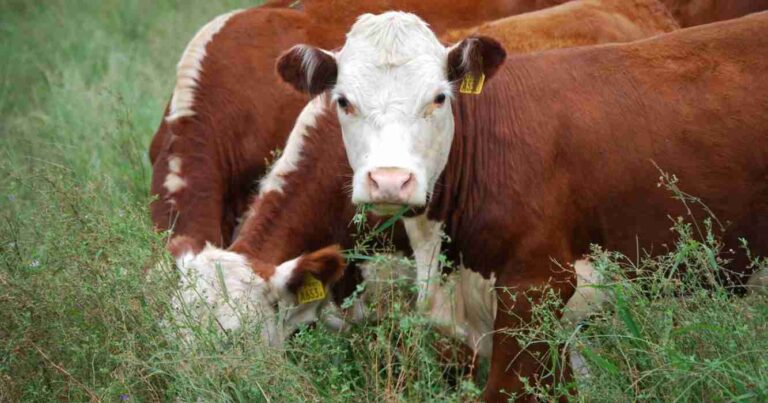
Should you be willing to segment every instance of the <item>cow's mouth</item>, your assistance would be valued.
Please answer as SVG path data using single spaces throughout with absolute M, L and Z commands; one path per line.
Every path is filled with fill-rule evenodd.
M 371 211 L 375 214 L 379 216 L 392 216 L 399 213 L 403 212 L 408 206 L 401 204 L 377 203 L 371 205 Z

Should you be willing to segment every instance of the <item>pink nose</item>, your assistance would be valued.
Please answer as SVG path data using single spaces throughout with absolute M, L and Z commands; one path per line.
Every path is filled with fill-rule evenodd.
M 416 181 L 414 176 L 410 171 L 399 168 L 378 168 L 369 172 L 368 177 L 368 181 L 372 202 L 379 203 L 405 204 L 413 194 L 416 188 Z

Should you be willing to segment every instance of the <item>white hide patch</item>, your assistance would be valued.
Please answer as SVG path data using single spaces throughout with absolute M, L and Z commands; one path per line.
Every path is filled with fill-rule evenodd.
M 442 334 L 461 340 L 481 357 L 489 358 L 492 348 L 492 337 L 496 312 L 496 294 L 494 290 L 495 278 L 485 279 L 479 274 L 463 267 L 451 274 L 445 282 L 441 282 L 441 268 L 439 262 L 443 231 L 441 222 L 428 220 L 425 215 L 402 219 L 415 257 L 417 269 L 416 277 L 418 293 L 417 303 L 421 309 L 425 309 L 431 321 L 436 324 Z
M 177 66 L 177 78 L 166 121 L 171 122 L 182 117 L 195 115 L 193 108 L 195 92 L 200 76 L 203 61 L 206 56 L 206 47 L 213 38 L 225 25 L 230 18 L 243 10 L 235 10 L 216 17 L 200 29 L 186 47 Z
M 266 281 L 254 273 L 245 256 L 217 248 L 208 244 L 198 256 L 188 253 L 177 260 L 177 266 L 181 273 L 178 296 L 172 303 L 178 323 L 193 326 L 197 323 L 215 320 L 222 330 L 231 330 L 246 326 L 261 326 L 261 338 L 272 347 L 281 347 L 286 338 L 302 325 L 312 323 L 319 319 L 319 313 L 326 300 L 312 302 L 299 305 L 296 301 L 296 296 L 287 290 L 286 285 L 301 258 L 294 259 L 277 266 L 273 275 Z
M 248 316 L 257 315 L 259 320 L 270 316 L 270 301 L 266 282 L 252 271 L 245 257 L 236 253 L 226 251 L 207 244 L 203 251 L 198 255 L 186 254 L 177 260 L 177 266 L 181 273 L 178 297 L 174 299 L 172 305 L 176 313 L 177 319 L 186 319 L 204 323 L 209 320 L 215 320 L 223 330 L 230 330 L 239 328 Z M 270 333 L 266 328 L 264 333 Z
M 180 157 L 176 156 L 171 156 L 168 161 L 169 168 L 169 172 L 164 181 L 164 186 L 170 194 L 177 192 L 186 186 L 186 181 L 181 177 L 181 173 L 182 161 Z
M 414 252 L 414 256 L 416 263 L 416 279 L 418 291 L 417 303 L 421 305 L 427 300 L 427 295 L 431 295 L 431 290 L 435 285 L 439 284 L 440 276 L 439 253 L 440 253 L 442 238 L 442 222 L 428 220 L 425 214 L 424 215 L 402 219 L 411 246 Z
M 589 315 L 599 312 L 608 297 L 604 290 L 598 287 L 603 283 L 602 277 L 595 269 L 591 262 L 585 259 L 579 259 L 574 264 L 574 268 L 577 282 L 575 291 L 573 295 L 566 304 L 563 314 L 563 318 L 570 323 L 575 325 L 580 321 L 586 319 Z
M 460 293 L 461 303 L 464 307 L 464 318 L 466 333 L 466 343 L 481 357 L 490 357 L 492 350 L 492 344 L 497 305 L 496 293 L 494 289 L 496 281 L 493 273 L 488 280 L 478 273 L 465 268 L 460 268 L 457 289 Z
M 316 123 L 317 116 L 323 113 L 327 100 L 325 95 L 320 95 L 308 103 L 299 115 L 293 128 L 286 142 L 286 145 L 281 156 L 273 165 L 269 172 L 261 181 L 259 195 L 263 195 L 271 191 L 283 192 L 284 181 L 283 177 L 289 173 L 295 171 L 300 160 L 304 142 L 304 137 L 308 134 L 307 129 L 314 126 Z
M 492 350 L 492 343 L 497 305 L 494 275 L 489 280 L 469 269 L 462 267 L 452 274 L 444 283 L 431 287 L 428 297 L 429 317 L 443 334 L 461 340 L 479 356 L 485 358 L 490 358 Z
M 496 280 L 493 274 L 489 280 L 469 269 L 462 267 L 458 271 L 451 274 L 444 283 L 431 286 L 427 295 L 428 315 L 442 334 L 461 340 L 480 357 L 490 358 L 493 343 L 494 323 L 497 312 Z M 606 293 L 593 286 L 601 284 L 601 278 L 588 260 L 578 260 L 574 265 L 577 276 L 577 287 L 576 292 L 566 305 L 563 319 L 569 323 L 575 324 L 590 314 L 598 311 L 607 297 Z M 572 364 L 582 372 L 586 370 L 579 354 L 574 349 L 571 353 Z

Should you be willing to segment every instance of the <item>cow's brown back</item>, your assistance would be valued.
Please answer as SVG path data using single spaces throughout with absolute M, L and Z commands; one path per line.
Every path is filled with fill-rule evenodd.
M 656 0 L 628 0 L 624 1 L 604 0 L 574 0 L 561 5 L 537 12 L 520 15 L 485 23 L 477 27 L 449 31 L 442 38 L 448 42 L 457 42 L 471 34 L 486 35 L 500 41 L 509 53 L 520 53 L 550 49 L 590 45 L 602 43 L 623 42 L 641 39 L 680 28 L 678 24 L 662 3 Z
M 664 2 L 677 20 L 680 22 L 681 26 L 686 27 L 705 24 L 713 22 L 736 18 L 743 16 L 747 14 L 762 11 L 768 9 L 768 0 L 664 0 Z

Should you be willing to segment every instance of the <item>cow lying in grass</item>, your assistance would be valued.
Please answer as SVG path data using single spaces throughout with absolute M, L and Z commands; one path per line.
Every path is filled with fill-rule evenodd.
M 662 244 L 672 242 L 668 214 L 681 215 L 681 206 L 657 185 L 660 168 L 678 176 L 688 192 L 701 198 L 711 212 L 729 225 L 723 239 L 726 247 L 737 249 L 740 236 L 751 240 L 753 250 L 760 255 L 768 254 L 768 241 L 760 236 L 767 231 L 768 158 L 768 117 L 764 112 L 768 102 L 768 59 L 768 14 L 762 13 L 728 22 L 684 30 L 637 42 L 543 53 L 506 59 L 502 45 L 487 37 L 471 37 L 446 49 L 420 19 L 406 13 L 362 16 L 349 33 L 344 47 L 336 53 L 305 47 L 295 48 L 282 57 L 278 65 L 281 76 L 299 90 L 331 94 L 316 101 L 334 103 L 352 172 L 352 202 L 375 204 L 382 214 L 402 204 L 426 211 L 429 220 L 439 223 L 450 238 L 449 255 L 486 277 L 494 275 L 498 286 L 510 291 L 499 293 L 490 373 L 484 396 L 489 401 L 505 400 L 507 393 L 524 394 L 522 376 L 541 386 L 559 381 L 541 371 L 546 346 L 523 346 L 502 331 L 529 325 L 532 308 L 548 288 L 566 301 L 573 293 L 574 273 L 554 263 L 576 262 L 593 243 L 628 255 L 658 252 Z M 735 256 L 729 267 L 738 271 L 749 266 L 745 256 Z M 335 123 L 334 113 L 317 116 L 315 122 Z M 457 94 L 458 87 L 471 94 Z M 330 141 L 334 133 L 323 131 Z
M 243 263 L 257 271 L 269 285 L 273 269 L 307 251 L 315 250 L 333 242 L 348 248 L 353 246 L 350 225 L 356 210 L 344 190 L 348 187 L 351 174 L 335 116 L 326 109 L 327 99 L 318 96 L 300 115 L 281 156 L 261 183 L 260 193 L 247 214 L 237 238 L 227 252 L 209 246 L 195 259 L 192 253 L 179 266 L 200 271 L 212 278 L 217 271 L 215 265 L 218 260 Z M 531 49 L 537 46 L 543 49 L 584 42 L 585 31 L 581 19 L 566 16 L 612 16 L 590 36 L 596 43 L 636 39 L 639 31 L 649 36 L 677 28 L 675 23 L 656 0 L 645 0 L 618 7 L 612 2 L 588 0 L 507 19 L 493 26 L 498 31 L 508 27 L 510 32 L 503 38 L 514 48 Z M 427 302 L 431 317 L 444 331 L 464 341 L 481 356 L 488 356 L 490 349 L 488 333 L 492 326 L 495 308 L 461 301 L 480 299 L 493 301 L 492 283 L 465 271 L 459 277 L 458 299 L 448 295 L 434 278 L 438 272 L 437 260 L 441 242 L 439 228 L 426 222 L 423 217 L 412 217 L 405 220 L 417 262 L 421 301 Z M 373 278 L 374 274 L 364 270 L 361 274 L 353 264 L 353 269 L 326 294 L 334 297 L 337 303 L 353 292 L 360 281 Z M 306 315 L 294 324 L 287 313 L 282 328 L 292 329 L 309 320 Z M 298 301 L 289 294 L 272 293 L 285 296 L 282 307 L 289 311 Z M 364 316 L 364 307 L 356 303 L 350 317 L 358 319 Z M 408 252 L 408 242 L 396 236 L 396 246 Z M 221 272 L 236 277 L 240 271 L 234 270 Z M 549 22 L 549 17 L 563 23 L 554 25 Z M 312 306 L 315 313 L 322 306 L 318 303 Z M 341 326 L 336 318 L 330 318 L 336 327 Z M 189 302 L 193 301 L 195 294 L 189 294 Z M 581 306 L 574 306 L 574 311 L 583 310 Z M 290 334 L 289 330 L 272 333 Z M 265 305 L 273 306 L 275 298 Z M 616 32 L 627 32 L 618 37 Z

